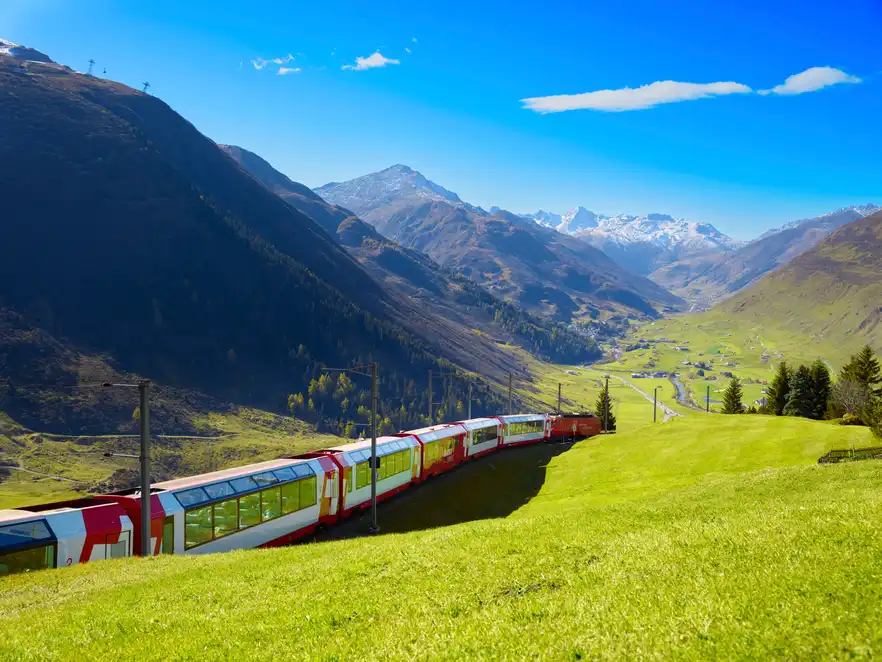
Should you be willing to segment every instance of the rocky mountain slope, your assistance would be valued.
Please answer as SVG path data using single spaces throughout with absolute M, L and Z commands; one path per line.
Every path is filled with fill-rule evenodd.
M 882 210 L 843 225 L 815 246 L 796 257 L 792 261 L 716 307 L 714 311 L 738 317 L 741 324 L 753 322 L 759 328 L 776 328 L 810 337 L 831 350 L 838 357 L 843 359 L 867 343 L 882 351 Z
M 622 215 L 612 217 L 596 214 L 583 207 L 579 207 L 564 214 L 556 214 L 543 211 L 524 215 L 540 224 L 580 238 L 604 252 L 615 261 L 638 274 L 647 276 L 657 269 L 673 262 L 698 255 L 725 253 L 737 247 L 740 243 L 727 236 L 709 224 L 677 219 L 665 214 L 652 213 L 644 216 Z
M 666 308 L 675 308 L 683 302 L 651 281 L 631 273 L 585 242 L 541 226 L 532 221 L 502 210 L 491 213 L 462 201 L 455 194 L 432 182 L 406 166 L 399 165 L 348 182 L 327 184 L 315 191 L 328 202 L 350 209 L 385 236 L 407 248 L 424 252 L 437 262 L 462 273 L 500 296 L 514 300 L 519 306 L 568 322 L 573 319 L 622 315 L 654 316 Z
M 427 331 L 437 330 L 436 342 L 443 353 L 473 370 L 487 372 L 488 361 L 496 364 L 494 370 L 501 377 L 519 359 L 499 346 L 499 341 L 520 345 L 535 355 L 558 362 L 579 363 L 598 358 L 600 353 L 592 337 L 576 334 L 563 325 L 546 319 L 540 320 L 510 303 L 493 296 L 476 283 L 439 265 L 423 253 L 405 248 L 386 238 L 347 209 L 327 203 L 305 186 L 291 180 L 257 155 L 239 147 L 220 145 L 222 149 L 269 189 L 318 223 L 354 256 L 374 278 L 402 296 L 404 301 L 416 304 L 436 321 Z
M 671 290 L 691 301 L 706 305 L 746 287 L 768 273 L 788 263 L 797 256 L 812 248 L 836 229 L 878 211 L 879 207 L 869 204 L 844 208 L 818 217 L 796 221 L 766 233 L 755 240 L 731 252 L 696 256 L 667 265 L 654 272 L 651 277 Z

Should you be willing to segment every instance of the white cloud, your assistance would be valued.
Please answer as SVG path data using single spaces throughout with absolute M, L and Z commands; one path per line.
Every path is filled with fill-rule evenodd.
M 296 68 L 280 67 L 277 73 L 279 75 L 287 75 L 293 73 L 299 73 L 301 70 L 301 68 L 297 67 Z
M 270 64 L 275 64 L 281 66 L 290 63 L 295 59 L 291 53 L 286 56 L 267 60 L 262 58 L 257 58 L 251 61 L 253 67 L 257 70 L 261 70 Z
M 829 86 L 841 83 L 862 83 L 861 79 L 847 74 L 839 69 L 828 67 L 813 67 L 800 73 L 789 76 L 784 83 L 769 90 L 762 90 L 758 92 L 763 95 L 773 94 L 780 95 L 794 95 L 816 91 Z
M 405 52 L 409 54 L 412 53 L 411 49 L 407 47 L 405 47 Z
M 379 51 L 378 51 L 367 57 L 357 57 L 355 65 L 343 65 L 342 70 L 354 70 L 359 71 L 374 68 L 381 68 L 392 64 L 396 65 L 401 63 L 399 60 L 384 57 Z
M 521 100 L 525 107 L 542 114 L 582 109 L 588 109 L 611 112 L 615 112 L 650 108 L 662 104 L 733 94 L 751 93 L 753 90 L 749 86 L 734 82 L 718 82 L 703 84 L 669 81 L 658 81 L 638 88 L 624 88 L 616 90 L 603 90 L 579 94 L 527 98 Z
M 412 37 L 412 43 L 418 43 L 418 41 L 416 37 Z

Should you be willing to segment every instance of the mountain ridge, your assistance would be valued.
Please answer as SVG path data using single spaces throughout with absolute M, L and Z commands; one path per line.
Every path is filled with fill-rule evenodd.
M 665 307 L 678 307 L 681 301 L 651 281 L 632 274 L 586 242 L 543 227 L 530 220 L 503 210 L 490 213 L 466 202 L 455 202 L 437 193 L 434 187 L 443 188 L 422 176 L 417 177 L 388 168 L 342 183 L 328 184 L 313 190 L 327 201 L 350 209 L 382 234 L 405 247 L 425 252 L 438 263 L 453 268 L 505 298 L 510 298 L 528 310 L 551 316 L 561 321 L 608 315 L 656 316 Z M 420 186 L 424 180 L 431 186 Z

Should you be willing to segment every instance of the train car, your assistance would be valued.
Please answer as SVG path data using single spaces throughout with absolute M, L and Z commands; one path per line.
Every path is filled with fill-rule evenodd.
M 371 440 L 360 441 L 315 452 L 307 455 L 327 457 L 334 462 L 341 474 L 342 479 L 339 486 L 339 518 L 347 517 L 355 512 L 371 506 Z M 377 479 L 377 498 L 379 502 L 406 489 L 421 478 L 421 446 L 416 437 L 408 434 L 400 436 L 384 436 L 377 439 L 378 474 Z
M 0 511 L 0 575 L 67 566 L 99 560 L 128 556 L 132 554 L 133 523 L 121 506 L 94 498 L 86 498 L 31 507 Z
M 465 427 L 459 424 L 442 424 L 420 429 L 408 431 L 396 436 L 415 436 L 421 445 L 421 468 L 420 481 L 437 475 L 453 468 L 466 459 L 466 440 L 468 433 Z
M 554 440 L 579 440 L 600 434 L 602 430 L 602 421 L 591 412 L 584 413 L 571 413 L 552 416 L 552 421 L 550 438 Z
M 151 535 L 154 539 L 153 554 L 199 554 L 288 544 L 312 533 L 318 528 L 336 521 L 340 476 L 336 466 L 329 458 L 287 458 L 158 483 L 152 486 L 151 507 Z M 140 493 L 133 491 L 107 496 L 115 500 L 140 522 Z
M 551 418 L 545 414 L 520 414 L 516 415 L 499 416 L 499 418 L 503 425 L 502 446 L 510 446 L 542 442 L 550 436 Z
M 465 454 L 467 458 L 471 459 L 485 455 L 496 450 L 501 444 L 502 432 L 502 426 L 499 418 L 478 418 L 459 422 L 467 431 Z

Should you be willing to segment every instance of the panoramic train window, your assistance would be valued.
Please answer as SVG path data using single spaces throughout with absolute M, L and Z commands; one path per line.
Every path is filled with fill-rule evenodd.
M 377 480 L 380 481 L 410 469 L 410 447 L 404 450 L 379 456 L 380 464 L 377 474 Z M 356 472 L 355 489 L 360 489 L 371 484 L 369 461 L 361 462 L 356 465 Z
M 185 516 L 185 548 L 188 549 L 213 540 L 212 506 L 206 506 L 186 511 Z
M 268 521 L 276 518 L 281 515 L 281 496 L 279 487 L 275 487 L 261 491 L 261 517 L 262 521 Z
M 526 422 L 509 423 L 508 427 L 508 436 L 514 436 L 524 434 L 543 432 L 545 426 L 543 421 L 530 421 Z
M 242 529 L 250 527 L 260 523 L 261 496 L 259 492 L 240 497 L 239 502 L 239 528 Z
M 233 498 L 213 505 L 214 527 L 214 537 L 219 538 L 234 532 L 238 529 L 238 499 Z
M 207 494 L 213 499 L 222 498 L 235 495 L 235 491 L 229 483 L 224 482 L 211 485 L 208 485 L 204 488 Z
M 281 492 L 282 510 L 283 514 L 290 514 L 300 509 L 300 488 L 299 483 L 295 482 L 293 483 L 289 483 L 281 486 Z
M 316 493 L 317 483 L 316 477 L 312 475 L 312 477 L 298 481 L 300 488 L 300 507 L 301 509 L 316 505 L 317 497 Z
M 32 571 L 51 568 L 55 568 L 55 543 L 38 547 L 6 553 L 0 553 L 0 575 Z
M 163 524 L 162 543 L 161 554 L 174 554 L 174 516 L 167 516 L 165 519 Z
M 498 441 L 497 426 L 490 427 L 474 430 L 472 434 L 472 446 L 494 441 Z

